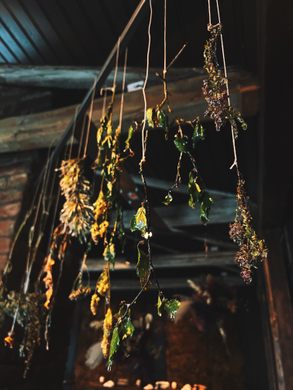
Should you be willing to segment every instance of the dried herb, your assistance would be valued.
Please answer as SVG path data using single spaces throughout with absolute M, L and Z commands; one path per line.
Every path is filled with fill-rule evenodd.
M 86 243 L 91 230 L 91 226 L 93 221 L 93 207 L 90 200 L 90 183 L 84 176 L 83 167 L 84 161 L 81 159 L 72 159 L 68 160 L 63 160 L 60 169 L 60 176 L 61 178 L 60 183 L 61 193 L 66 198 L 62 209 L 60 213 L 60 220 L 63 225 L 65 230 L 70 236 L 78 238 L 81 243 Z
M 23 334 L 21 342 L 20 341 L 19 352 L 20 356 L 24 358 L 25 369 L 24 372 L 24 376 L 26 376 L 27 372 L 30 367 L 35 349 L 41 344 L 42 324 L 45 317 L 45 313 L 43 305 L 44 303 L 44 296 L 37 293 L 26 293 L 26 294 L 10 291 L 7 295 L 3 295 L 0 299 L 0 309 L 1 313 L 11 318 L 23 329 Z M 14 342 L 14 330 L 12 329 L 4 339 L 4 342 L 10 349 L 16 346 Z
M 206 41 L 203 54 L 204 58 L 204 68 L 207 73 L 208 78 L 203 81 L 203 86 L 202 88 L 203 94 L 208 106 L 205 115 L 214 121 L 217 130 L 219 130 L 228 122 L 229 122 L 237 138 L 238 130 L 237 122 L 242 129 L 246 130 L 247 126 L 240 113 L 231 106 L 228 94 L 227 83 L 228 81 L 220 67 L 217 57 L 217 46 L 221 36 L 222 30 L 221 22 L 215 25 L 209 24 L 207 29 L 210 33 L 210 38 Z
M 195 171 L 191 171 L 189 175 L 188 189 L 189 199 L 188 205 L 192 208 L 199 207 L 200 218 L 203 224 L 207 223 L 209 219 L 209 214 L 211 206 L 213 203 L 213 201 L 209 194 L 206 190 L 201 179 Z
M 110 342 L 112 340 L 110 340 L 112 332 L 113 319 L 112 312 L 110 308 L 108 308 L 104 319 L 103 326 L 103 336 L 101 344 L 101 347 L 103 355 L 106 358 L 108 358 L 109 354 Z
M 236 214 L 234 222 L 230 226 L 229 234 L 232 240 L 240 247 L 236 254 L 235 259 L 236 263 L 241 267 L 241 276 L 245 283 L 249 284 L 252 280 L 252 270 L 257 267 L 259 261 L 265 261 L 267 258 L 267 249 L 264 240 L 258 238 L 255 231 L 252 226 L 252 219 L 248 204 L 248 199 L 246 195 L 244 187 L 245 183 L 243 179 L 239 179 L 237 187 L 236 197 L 237 203 Z
M 137 245 L 138 257 L 136 269 L 137 275 L 139 278 L 142 289 L 146 289 L 149 283 L 150 276 L 151 272 L 151 266 L 150 261 L 149 254 L 144 251 L 141 247 L 143 244 L 143 242 L 139 242 L 138 247 Z

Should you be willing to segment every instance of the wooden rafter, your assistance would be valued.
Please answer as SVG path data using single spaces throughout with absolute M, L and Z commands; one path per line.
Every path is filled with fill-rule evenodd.
M 8 118 L 0 121 L 0 153 L 7 152 L 45 148 L 57 142 L 59 137 L 64 133 L 64 129 L 68 126 L 75 114 L 76 106 L 71 106 L 46 112 L 23 116 Z M 182 116 L 187 119 L 192 119 L 197 116 L 203 114 L 206 108 L 206 104 L 202 96 L 201 88 L 204 75 L 195 77 L 174 82 L 169 84 L 170 100 L 173 111 L 170 117 Z M 256 114 L 258 110 L 258 95 L 259 87 L 253 78 L 247 74 L 236 72 L 231 72 L 231 97 L 236 107 L 242 111 L 244 116 L 252 116 Z M 143 100 L 141 91 L 130 92 L 125 95 L 124 116 L 124 129 L 126 129 L 133 119 L 141 119 L 143 115 Z M 148 88 L 148 102 L 149 106 L 155 106 L 162 98 L 162 85 L 158 85 Z M 93 115 L 93 120 L 96 124 L 101 116 L 102 103 L 100 99 L 95 100 Z M 118 94 L 114 108 L 114 125 L 118 118 L 120 99 Z

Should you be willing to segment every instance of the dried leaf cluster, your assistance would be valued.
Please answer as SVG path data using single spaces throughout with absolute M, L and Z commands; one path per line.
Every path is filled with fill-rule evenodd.
M 265 261 L 267 258 L 267 249 L 264 240 L 258 238 L 255 231 L 252 226 L 252 217 L 248 205 L 248 199 L 246 195 L 244 187 L 245 183 L 243 179 L 239 179 L 236 195 L 237 205 L 235 221 L 231 224 L 229 233 L 232 240 L 240 247 L 236 255 L 235 259 L 241 270 L 241 276 L 245 283 L 249 284 L 252 280 L 252 270 L 257 267 L 259 261 Z

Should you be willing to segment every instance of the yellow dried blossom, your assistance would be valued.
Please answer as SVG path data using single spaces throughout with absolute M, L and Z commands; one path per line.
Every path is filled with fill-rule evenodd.
M 107 203 L 105 200 L 104 195 L 102 191 L 100 191 L 100 192 L 97 199 L 94 204 L 94 215 L 95 221 L 99 221 L 97 220 L 106 212 L 107 208 Z
M 101 224 L 95 223 L 92 225 L 91 230 L 91 234 L 92 238 L 95 243 L 98 243 L 98 238 L 103 238 L 107 231 L 109 224 L 109 222 L 107 221 L 103 221 Z
M 44 285 L 45 283 L 46 293 L 45 291 L 46 300 L 44 304 L 44 307 L 48 310 L 50 306 L 51 300 L 53 293 L 53 280 L 52 269 L 55 262 L 51 255 L 49 254 L 46 259 L 46 261 L 44 267 L 44 271 L 45 275 L 43 279 Z
M 96 294 L 98 293 L 94 293 L 91 298 L 90 307 L 91 313 L 95 316 L 97 313 L 97 308 L 100 301 L 100 297 Z
M 103 336 L 102 340 L 101 345 L 102 352 L 105 358 L 107 358 L 109 353 L 110 338 L 112 329 L 112 325 L 113 321 L 112 312 L 110 308 L 109 307 L 106 313 L 103 325 Z
M 10 347 L 8 348 L 13 348 L 14 344 L 14 337 L 13 332 L 9 332 L 5 338 L 4 337 L 4 342 L 5 346 Z
M 74 301 L 83 296 L 86 296 L 90 294 L 91 290 L 89 287 L 81 286 L 76 289 L 72 290 L 69 296 L 69 299 L 72 301 Z
M 97 311 L 97 307 L 99 303 L 100 299 L 100 296 L 105 296 L 110 288 L 109 268 L 106 265 L 103 271 L 99 277 L 96 284 L 95 291 L 91 298 L 90 307 L 90 309 L 93 315 L 96 315 Z

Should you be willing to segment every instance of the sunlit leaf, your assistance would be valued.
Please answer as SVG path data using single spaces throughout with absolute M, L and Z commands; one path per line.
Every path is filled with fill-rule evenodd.
M 173 201 L 173 199 L 171 191 L 169 191 L 167 195 L 166 195 L 164 199 L 163 204 L 167 206 Z
M 146 119 L 148 127 L 153 128 L 155 127 L 153 119 L 153 108 L 149 108 L 148 110 L 147 108 L 146 115 Z
M 122 340 L 126 339 L 127 338 L 132 336 L 135 330 L 134 326 L 129 316 L 127 316 L 125 320 L 121 322 L 121 330 Z
M 170 299 L 164 301 L 164 309 L 166 312 L 168 316 L 171 320 L 174 320 L 176 316 L 176 314 L 180 306 L 180 302 L 176 299 Z
M 128 135 L 126 140 L 125 141 L 125 147 L 124 151 L 131 149 L 130 144 L 130 140 L 131 142 L 134 133 L 134 129 L 132 125 L 131 125 L 128 130 Z
M 157 305 L 157 312 L 159 317 L 163 316 L 162 315 L 162 307 L 164 300 L 164 296 L 162 299 L 161 294 L 161 293 L 158 294 Z
M 192 138 L 192 142 L 193 148 L 194 148 L 197 142 L 205 139 L 205 134 L 203 126 L 200 123 L 198 119 L 195 122 L 193 130 Z
M 118 350 L 120 343 L 119 329 L 118 326 L 115 326 L 113 330 L 113 331 L 110 344 L 109 357 L 108 356 L 107 367 L 108 371 L 110 371 L 112 367 L 114 357 Z
M 166 130 L 167 128 L 168 130 L 168 117 L 164 111 L 162 110 L 158 110 L 157 113 L 157 117 L 158 127 L 160 127 Z
M 147 223 L 146 210 L 144 206 L 141 206 L 131 220 L 130 225 L 130 229 L 132 232 L 136 231 L 140 231 L 142 234 L 143 236 L 146 232 L 147 228 Z
M 197 180 L 198 178 L 196 175 L 195 177 L 192 171 L 191 171 L 189 175 L 188 187 L 188 191 L 189 199 L 188 203 L 191 208 L 195 208 L 200 201 L 202 190 Z
M 187 136 L 183 136 L 181 137 L 180 135 L 176 134 L 174 138 L 174 143 L 177 149 L 180 153 L 186 153 L 188 150 L 188 138 Z
M 200 216 L 202 223 L 206 224 L 208 222 L 209 218 L 209 214 L 213 201 L 211 197 L 209 196 L 208 192 L 204 191 L 201 201 L 200 206 Z

